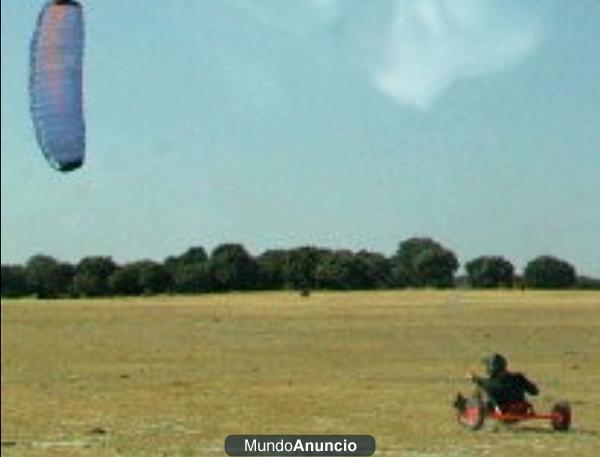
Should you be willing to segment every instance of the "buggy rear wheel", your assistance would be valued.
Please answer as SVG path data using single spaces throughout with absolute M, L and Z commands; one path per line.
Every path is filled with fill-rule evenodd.
M 561 402 L 555 404 L 552 409 L 552 414 L 555 416 L 551 419 L 551 423 L 553 430 L 558 431 L 568 431 L 570 427 L 572 415 L 571 410 L 570 404 L 567 402 Z

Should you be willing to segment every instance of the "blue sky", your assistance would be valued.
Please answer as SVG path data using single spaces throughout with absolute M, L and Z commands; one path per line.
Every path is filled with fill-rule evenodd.
M 86 255 L 108 254 L 120 261 L 142 258 L 160 259 L 198 244 L 210 249 L 225 241 L 243 242 L 255 255 L 267 248 L 309 244 L 374 250 L 391 255 L 400 241 L 415 235 L 430 235 L 455 250 L 463 263 L 480 254 L 503 254 L 520 267 L 536 255 L 551 254 L 570 260 L 584 274 L 600 276 L 600 3 L 596 0 L 458 0 L 328 0 L 126 1 L 84 2 L 87 21 L 85 88 L 89 156 L 83 170 L 62 176 L 49 168 L 34 142 L 27 99 L 28 44 L 41 1 L 18 2 L 1 0 L 1 262 L 21 262 L 38 251 L 73 261 Z

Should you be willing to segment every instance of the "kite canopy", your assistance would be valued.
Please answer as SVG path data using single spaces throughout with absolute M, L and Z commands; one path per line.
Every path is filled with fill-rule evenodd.
M 56 0 L 47 3 L 40 13 L 31 44 L 30 91 L 32 117 L 38 143 L 46 158 L 53 168 L 65 172 L 79 168 L 83 164 L 85 153 L 85 126 L 83 112 L 82 70 L 84 39 L 84 26 L 82 6 L 74 0 Z

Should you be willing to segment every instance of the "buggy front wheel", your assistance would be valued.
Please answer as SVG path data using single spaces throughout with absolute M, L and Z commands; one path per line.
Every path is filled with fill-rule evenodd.
M 459 423 L 460 423 L 467 428 L 475 431 L 481 429 L 484 423 L 485 415 L 485 411 L 484 404 L 481 398 L 476 396 L 467 400 L 464 408 L 458 414 L 457 418 Z

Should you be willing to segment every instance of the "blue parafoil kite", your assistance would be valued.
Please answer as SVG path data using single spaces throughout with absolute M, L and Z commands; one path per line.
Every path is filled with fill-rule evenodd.
M 82 68 L 84 39 L 84 26 L 82 6 L 74 0 L 54 0 L 47 3 L 40 14 L 31 44 L 30 85 L 31 111 L 37 139 L 41 149 L 52 167 L 65 172 L 78 168 L 83 164 L 85 153 L 85 126 L 83 112 Z

